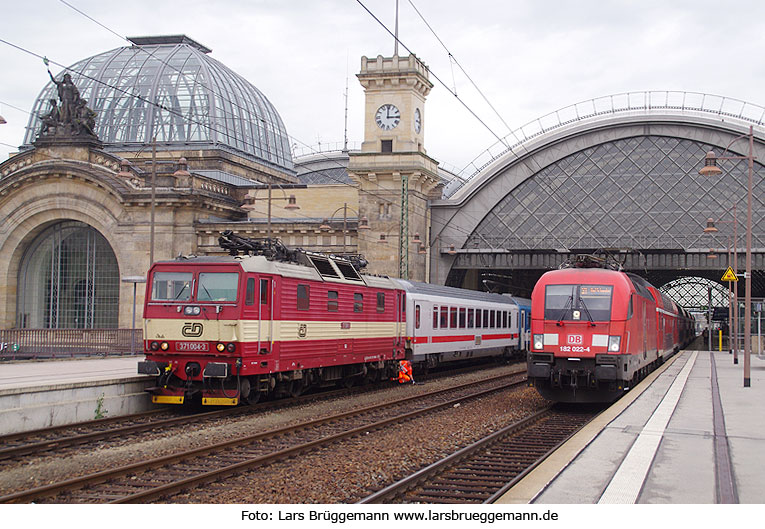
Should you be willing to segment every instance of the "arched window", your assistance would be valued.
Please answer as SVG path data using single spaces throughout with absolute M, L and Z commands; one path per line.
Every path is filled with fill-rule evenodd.
M 22 259 L 18 279 L 17 328 L 118 328 L 119 271 L 115 254 L 107 241 L 97 230 L 86 224 L 75 221 L 63 221 L 48 227 L 34 239 L 27 249 Z

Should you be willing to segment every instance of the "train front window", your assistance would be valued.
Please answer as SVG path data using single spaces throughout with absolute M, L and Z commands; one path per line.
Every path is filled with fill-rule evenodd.
M 611 311 L 612 286 L 602 285 L 548 285 L 545 290 L 545 319 L 560 321 L 606 321 L 610 319 Z
M 152 300 L 159 301 L 189 301 L 191 297 L 192 277 L 192 273 L 170 272 L 155 272 L 153 276 L 152 285 Z
M 582 318 L 587 318 L 593 321 L 604 321 L 610 319 L 611 313 L 612 286 L 598 285 L 581 285 L 579 288 L 577 306 L 583 311 Z
M 199 273 L 199 285 L 197 289 L 197 301 L 232 302 L 236 301 L 239 273 Z

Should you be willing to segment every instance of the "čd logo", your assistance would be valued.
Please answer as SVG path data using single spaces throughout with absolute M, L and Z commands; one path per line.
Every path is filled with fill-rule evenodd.
M 186 323 L 182 328 L 181 332 L 183 336 L 188 337 L 200 337 L 203 333 L 203 325 L 200 323 L 194 322 L 196 323 Z

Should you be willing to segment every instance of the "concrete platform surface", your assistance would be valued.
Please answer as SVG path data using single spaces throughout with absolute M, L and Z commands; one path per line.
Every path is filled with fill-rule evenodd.
M 616 503 L 657 504 L 714 504 L 726 501 L 717 477 L 725 474 L 716 463 L 715 453 L 728 450 L 732 476 L 732 488 L 738 503 L 760 504 L 765 502 L 765 369 L 765 360 L 751 355 L 751 387 L 744 387 L 742 354 L 737 365 L 729 352 L 683 351 L 647 378 L 569 441 L 496 503 L 575 504 Z M 717 382 L 724 426 L 715 444 L 713 379 Z
M 0 394 L 8 390 L 14 390 L 33 387 L 38 389 L 44 387 L 98 381 L 104 381 L 134 377 L 140 377 L 137 373 L 137 363 L 145 358 L 141 356 L 137 356 L 110 358 L 97 358 L 62 360 L 31 361 L 11 363 L 0 363 Z
M 0 435 L 90 420 L 106 416 L 119 416 L 143 411 L 152 407 L 151 399 L 144 389 L 153 384 L 153 377 L 137 374 L 137 364 L 144 356 L 37 361 L 11 363 L 0 363 Z

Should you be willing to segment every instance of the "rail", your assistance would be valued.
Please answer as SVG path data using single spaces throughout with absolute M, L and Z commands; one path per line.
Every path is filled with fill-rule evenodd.
M 0 331 L 0 361 L 83 357 L 94 356 L 122 356 L 136 354 L 142 351 L 142 329 L 9 329 Z

